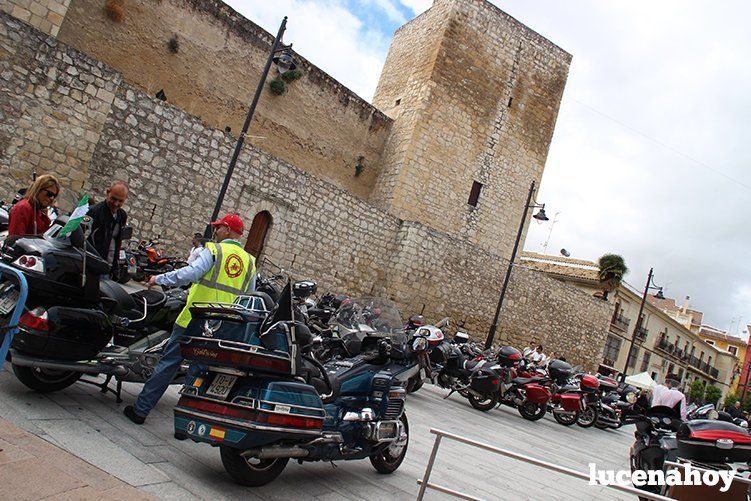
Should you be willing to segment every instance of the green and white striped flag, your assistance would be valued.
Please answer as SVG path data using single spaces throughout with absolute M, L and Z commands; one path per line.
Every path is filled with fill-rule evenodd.
M 89 208 L 88 200 L 90 199 L 85 193 L 70 216 L 68 221 L 59 234 L 59 237 L 65 237 L 71 234 L 81 223 L 88 212 Z

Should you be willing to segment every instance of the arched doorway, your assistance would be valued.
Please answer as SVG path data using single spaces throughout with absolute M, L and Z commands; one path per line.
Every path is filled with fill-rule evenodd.
M 258 260 L 263 249 L 267 233 L 272 221 L 272 215 L 267 211 L 261 211 L 255 215 L 249 232 L 247 241 L 244 249 Z

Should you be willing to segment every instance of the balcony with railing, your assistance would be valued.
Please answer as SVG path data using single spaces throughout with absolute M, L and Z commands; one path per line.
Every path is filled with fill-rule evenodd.
M 620 313 L 611 319 L 611 325 L 616 328 L 622 331 L 627 331 L 630 323 L 630 319 L 626 318 Z
M 640 327 L 636 328 L 635 333 L 634 331 L 635 340 L 640 341 L 645 341 L 647 338 L 649 332 L 646 328 L 640 326 Z
M 688 357 L 688 364 L 692 367 L 708 375 L 713 378 L 718 379 L 719 375 L 719 370 L 707 362 L 705 362 L 696 357 L 692 355 Z

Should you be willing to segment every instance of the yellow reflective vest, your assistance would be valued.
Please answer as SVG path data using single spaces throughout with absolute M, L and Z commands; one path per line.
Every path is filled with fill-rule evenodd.
M 225 241 L 219 244 L 211 242 L 206 243 L 205 247 L 211 252 L 214 259 L 214 264 L 198 283 L 192 285 L 188 295 L 186 305 L 176 320 L 177 325 L 186 328 L 191 320 L 190 307 L 196 303 L 233 303 L 238 295 L 245 294 L 252 278 L 256 271 L 255 258 L 244 250 L 239 244 L 233 241 Z

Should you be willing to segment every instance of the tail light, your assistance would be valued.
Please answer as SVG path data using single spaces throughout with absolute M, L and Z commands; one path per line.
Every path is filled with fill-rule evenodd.
M 23 255 L 14 261 L 13 264 L 17 267 L 27 270 L 41 273 L 45 272 L 44 260 L 40 257 L 27 255 Z
M 320 429 L 323 425 L 323 418 L 269 413 L 262 410 L 246 409 L 227 405 L 220 403 L 191 398 L 181 397 L 177 405 L 198 410 L 221 416 L 231 417 L 263 424 L 297 428 L 300 429 Z
M 49 327 L 47 311 L 41 307 L 37 307 L 24 313 L 23 313 L 19 320 L 19 324 L 29 329 L 41 331 L 49 331 Z

